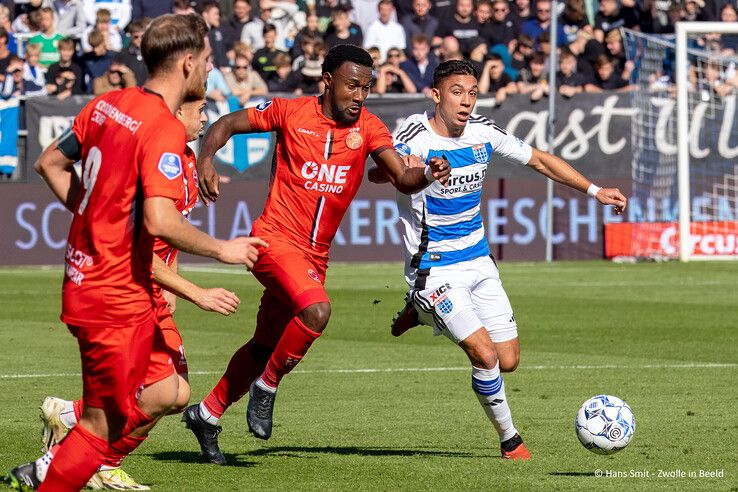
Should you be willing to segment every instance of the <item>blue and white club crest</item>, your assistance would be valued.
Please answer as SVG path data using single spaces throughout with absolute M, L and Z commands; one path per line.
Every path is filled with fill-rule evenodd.
M 263 111 L 269 107 L 272 103 L 272 100 L 271 100 L 260 103 L 256 107 L 256 109 L 259 111 Z
M 170 180 L 172 180 L 178 177 L 182 174 L 182 167 L 179 155 L 172 153 L 165 152 L 162 155 L 158 164 L 159 171 Z
M 475 160 L 479 163 L 484 163 L 488 161 L 489 157 L 486 146 L 485 144 L 480 144 L 472 147 L 473 155 Z
M 453 310 L 453 304 L 452 302 L 448 297 L 437 304 L 437 307 L 439 311 L 443 314 L 450 314 Z

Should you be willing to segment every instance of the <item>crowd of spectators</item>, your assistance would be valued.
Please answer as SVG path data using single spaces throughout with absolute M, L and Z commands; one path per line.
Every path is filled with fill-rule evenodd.
M 682 20 L 738 21 L 735 0 L 567 0 L 559 2 L 560 10 L 553 13 L 551 0 L 353 0 L 280 0 L 30 0 L 14 1 L 0 0 L 0 85 L 3 97 L 47 95 L 61 99 L 80 94 L 100 94 L 114 89 L 142 84 L 147 75 L 140 48 L 142 36 L 150 19 L 165 13 L 198 13 L 210 27 L 214 69 L 209 75 L 207 97 L 222 102 L 233 95 L 243 105 L 250 97 L 274 93 L 314 94 L 322 92 L 321 65 L 327 50 L 338 44 L 356 44 L 370 50 L 377 75 L 374 93 L 431 93 L 433 69 L 443 60 L 469 58 L 480 73 L 479 93 L 492 95 L 500 104 L 512 93 L 528 94 L 535 101 L 549 94 L 548 82 L 552 16 L 558 16 L 556 35 L 559 57 L 555 89 L 567 98 L 583 92 L 631 90 L 634 64 L 626 59 L 620 27 L 657 34 L 673 33 L 675 23 Z M 709 64 L 702 77 L 721 96 L 738 89 L 738 77 L 720 64 Z M 701 48 L 729 56 L 736 56 L 738 37 L 713 34 L 700 39 Z M 594 15 L 590 22 L 585 2 L 590 2 Z M 692 77 L 695 86 L 705 82 Z

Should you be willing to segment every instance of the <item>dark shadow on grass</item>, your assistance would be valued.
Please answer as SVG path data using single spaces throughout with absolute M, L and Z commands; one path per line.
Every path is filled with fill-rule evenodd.
M 591 476 L 595 476 L 595 473 L 591 471 L 589 472 L 581 472 L 570 471 L 566 472 L 550 472 L 549 475 L 556 476 L 569 476 L 574 477 Z
M 219 466 L 208 462 L 203 459 L 198 452 L 192 451 L 166 451 L 162 452 L 154 452 L 147 455 L 158 461 L 192 464 L 206 464 L 215 467 Z M 227 461 L 227 466 L 238 467 L 252 467 L 259 464 L 253 461 L 247 461 L 243 459 L 244 454 L 223 453 Z
M 481 455 L 476 453 L 442 450 L 416 449 L 403 449 L 380 447 L 333 446 L 318 447 L 296 446 L 279 446 L 275 447 L 268 447 L 257 449 L 244 453 L 247 456 L 268 456 L 273 455 L 299 457 L 304 458 L 306 454 L 326 454 L 345 455 L 368 456 L 391 456 L 410 457 L 414 456 L 429 457 L 446 457 L 467 458 L 496 457 L 491 455 Z

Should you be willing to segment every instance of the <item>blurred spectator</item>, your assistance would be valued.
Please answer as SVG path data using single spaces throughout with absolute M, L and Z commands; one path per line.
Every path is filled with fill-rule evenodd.
M 373 69 L 378 72 L 380 64 L 381 58 L 381 54 L 379 48 L 375 47 L 368 47 L 367 50 L 371 57 L 373 62 Z
M 453 16 L 439 19 L 439 27 L 436 32 L 436 41 L 447 36 L 453 36 L 459 41 L 460 49 L 465 55 L 471 52 L 480 36 L 479 27 L 476 20 L 473 16 L 473 4 L 472 0 L 457 0 L 456 5 L 456 11 Z
M 88 80 L 90 85 L 95 78 L 102 76 L 107 70 L 115 57 L 116 53 L 107 49 L 103 34 L 94 29 L 88 36 L 88 44 L 92 47 L 92 51 L 87 52 L 83 54 L 82 59 Z
M 401 23 L 405 32 L 406 40 L 410 39 L 414 36 L 421 34 L 425 36 L 429 42 L 435 36 L 439 23 L 438 19 L 434 17 L 430 14 L 431 4 L 430 0 L 413 0 L 412 5 L 412 13 L 408 14 L 401 18 Z
M 313 13 L 307 14 L 306 22 L 306 26 L 299 31 L 295 37 L 294 43 L 290 53 L 293 58 L 302 55 L 301 43 L 303 38 L 307 36 L 310 37 L 322 37 L 322 33 L 319 29 L 319 25 L 318 16 Z
M 292 71 L 290 56 L 283 52 L 278 52 L 274 57 L 273 65 L 275 69 L 272 77 L 267 80 L 267 84 L 270 92 L 279 92 L 292 93 L 299 89 L 300 79 L 299 74 Z
M 172 13 L 179 15 L 184 15 L 192 13 L 197 13 L 192 4 L 191 0 L 174 0 L 172 9 Z
M 721 64 L 714 62 L 709 62 L 704 65 L 703 72 L 700 77 L 696 77 L 696 89 L 701 95 L 703 101 L 709 101 L 711 92 L 721 97 L 724 97 L 733 93 L 738 86 L 738 77 L 733 68 L 732 74 L 728 74 L 728 71 L 724 70 Z M 697 76 L 693 69 L 691 78 Z
M 118 34 L 123 31 L 131 20 L 131 15 L 132 11 L 131 0 L 84 0 L 85 12 L 88 24 L 95 24 L 98 20 L 97 13 L 101 10 L 106 10 L 109 16 L 111 26 Z
M 212 50 L 212 54 L 213 66 L 223 69 L 230 66 L 228 59 L 227 52 L 232 44 L 231 40 L 226 39 L 223 32 L 220 28 L 220 7 L 217 1 L 211 0 L 206 3 L 202 9 L 201 15 L 210 28 L 208 36 Z
M 328 49 L 339 44 L 349 44 L 358 46 L 362 46 L 363 40 L 363 36 L 359 26 L 351 23 L 349 16 L 350 9 L 344 6 L 338 6 L 332 11 L 331 20 L 334 31 L 326 35 L 325 42 Z
M 271 7 L 267 8 L 263 7 L 259 10 L 259 16 L 254 18 L 246 24 L 242 30 L 241 41 L 249 45 L 254 50 L 258 50 L 264 47 L 263 32 L 265 24 L 268 24 L 271 17 Z
M 141 86 L 148 77 L 148 71 L 141 52 L 141 45 L 143 34 L 151 19 L 145 18 L 135 20 L 128 25 L 127 29 L 130 39 L 130 43 L 127 49 L 122 52 L 120 56 L 121 61 L 132 71 L 136 79 L 137 85 Z
M 535 101 L 540 100 L 544 95 L 548 95 L 549 89 L 547 78 L 546 63 L 544 57 L 539 53 L 534 53 L 530 60 L 529 66 L 519 70 L 516 82 L 518 93 L 523 94 L 530 94 L 530 100 Z
M 548 58 L 551 52 L 550 34 L 549 30 L 541 33 L 538 37 L 536 41 L 537 45 L 537 51 L 541 52 L 544 56 Z
M 37 8 L 16 17 L 15 18 L 12 23 L 12 31 L 17 34 L 34 34 L 39 32 L 39 26 L 40 12 L 38 8 Z
M 206 93 L 206 98 L 217 102 L 224 101 L 233 94 L 227 82 L 223 73 L 215 66 L 208 74 Z
M 556 75 L 556 85 L 560 94 L 566 97 L 571 97 L 576 94 L 584 92 L 585 85 L 589 82 L 581 73 L 576 72 L 577 60 L 575 55 L 567 48 L 565 47 L 560 50 L 559 57 L 559 70 Z
M 725 34 L 721 36 L 723 53 L 728 56 L 734 56 L 738 51 L 738 34 Z M 727 4 L 720 10 L 720 20 L 723 22 L 738 22 L 738 12 L 735 5 Z
M 81 0 L 54 0 L 49 2 L 55 11 L 56 15 L 56 29 L 58 33 L 65 37 L 70 37 L 76 39 L 81 38 L 87 25 L 83 1 Z
M 431 15 L 440 20 L 442 19 L 451 18 L 454 14 L 456 10 L 455 0 L 433 0 L 432 5 L 431 11 Z
M 58 47 L 60 58 L 58 62 L 53 64 L 48 68 L 46 77 L 47 81 L 46 89 L 49 95 L 56 95 L 63 99 L 68 95 L 79 95 L 85 93 L 84 74 L 83 68 L 74 60 L 75 50 L 75 44 L 72 39 L 66 38 L 59 41 Z M 69 80 L 73 82 L 70 87 Z M 59 95 L 64 93 L 63 97 Z M 70 94 L 66 94 L 69 90 Z
M 391 48 L 387 54 L 387 62 L 381 65 L 376 83 L 376 91 L 378 94 L 393 93 L 413 93 L 417 92 L 416 88 L 411 79 L 408 75 L 400 66 L 403 53 L 399 48 Z
M 251 21 L 251 6 L 248 0 L 233 0 L 233 16 L 220 28 L 224 33 L 225 38 L 228 40 L 228 50 L 232 49 L 234 44 L 242 39 L 242 32 L 245 25 Z
M 489 0 L 478 0 L 474 9 L 474 16 L 480 29 L 484 26 L 491 20 L 492 16 L 492 2 Z
M 491 4 L 492 17 L 488 23 L 482 27 L 482 35 L 490 47 L 500 44 L 507 46 L 509 51 L 512 51 L 513 41 L 518 37 L 520 28 L 516 22 L 512 18 L 507 0 L 496 0 Z
M 91 32 L 96 31 L 102 35 L 105 46 L 107 50 L 120 51 L 122 48 L 122 39 L 120 34 L 116 28 L 112 25 L 110 11 L 102 8 L 97 11 L 95 24 L 86 29 L 81 40 L 81 44 L 83 52 L 90 52 L 93 48 L 89 41 L 89 36 Z
M 517 37 L 515 44 L 515 48 L 511 54 L 510 65 L 512 68 L 519 71 L 528 66 L 529 62 L 534 54 L 535 53 L 533 40 L 527 35 L 522 34 Z
M 249 47 L 248 49 L 237 49 L 233 70 L 225 75 L 225 79 L 233 96 L 237 97 L 241 106 L 245 105 L 251 97 L 255 96 L 266 95 L 268 91 L 268 87 L 261 77 L 252 69 L 251 64 L 253 56 Z
M 324 43 L 318 44 L 317 58 L 309 58 L 304 60 L 300 65 L 299 71 L 300 79 L 299 88 L 298 92 L 304 94 L 321 94 L 324 90 L 324 85 L 322 79 L 322 65 L 326 52 Z
M 278 55 L 283 54 L 289 56 L 283 51 L 279 50 L 275 47 L 276 31 L 276 27 L 270 24 L 265 24 L 263 32 L 264 47 L 254 52 L 253 67 L 268 84 L 269 79 L 275 76 L 276 70 L 275 59 Z
M 603 54 L 598 57 L 595 63 L 595 72 L 594 81 L 589 83 L 585 87 L 587 92 L 596 92 L 620 90 L 620 91 L 634 89 L 630 85 L 628 79 L 624 79 L 621 74 L 616 72 L 616 67 L 612 60 L 607 55 Z
M 318 60 L 320 57 L 320 52 L 325 51 L 325 42 L 319 37 L 311 37 L 302 37 L 301 49 L 302 54 L 299 56 L 292 59 L 292 70 L 296 72 L 300 70 L 306 60 Z
M 401 25 L 392 19 L 394 11 L 394 7 L 391 0 L 380 0 L 378 4 L 378 10 L 379 16 L 368 28 L 364 36 L 364 47 L 375 47 L 379 48 L 382 62 L 386 59 L 386 55 L 390 48 L 396 48 L 404 50 L 406 47 L 405 32 Z
M 6 5 L 0 5 L 0 28 L 4 29 L 8 37 L 7 45 L 7 49 L 13 54 L 17 54 L 17 44 L 13 32 L 11 20 L 10 15 L 10 11 Z
M 704 0 L 686 0 L 684 3 L 684 11 L 683 20 L 691 22 L 700 21 L 706 20 L 704 14 L 703 16 L 702 10 L 705 6 Z
M 408 15 L 413 14 L 413 0 L 393 0 L 393 4 L 395 8 L 396 14 L 396 19 L 398 21 Z
M 8 33 L 4 28 L 0 27 L 0 74 L 3 75 L 5 74 L 10 63 L 12 57 L 14 56 L 8 48 L 9 37 Z
M 260 9 L 263 14 L 266 9 L 268 15 L 265 21 L 275 26 L 276 32 L 275 44 L 276 48 L 282 51 L 290 50 L 296 33 L 306 25 L 306 18 L 305 13 L 300 11 L 296 3 L 287 1 L 260 0 Z
M 400 64 L 400 68 L 407 74 L 418 92 L 424 93 L 429 98 L 433 86 L 433 73 L 438 64 L 438 60 L 431 52 L 429 39 L 423 34 L 419 34 L 411 37 L 411 56 Z
M 369 27 L 378 17 L 378 0 L 317 0 L 318 10 L 318 15 L 322 17 L 320 10 L 320 4 L 328 6 L 328 16 L 333 8 L 338 5 L 346 5 L 352 8 L 352 20 L 358 24 L 361 29 L 363 35 L 365 36 Z
M 134 75 L 130 69 L 117 59 L 111 63 L 108 70 L 101 76 L 94 79 L 93 84 L 93 94 L 96 96 L 115 90 L 136 86 L 136 80 Z
M 18 97 L 23 95 L 24 86 L 23 67 L 23 61 L 14 55 L 10 59 L 2 88 L 2 95 L 3 99 L 8 99 L 12 97 Z
M 152 19 L 160 16 L 166 14 L 173 12 L 174 4 L 174 0 L 132 0 L 132 19 L 136 20 L 144 18 Z
M 478 88 L 480 94 L 494 93 L 495 101 L 499 104 L 503 102 L 509 94 L 513 94 L 517 92 L 517 86 L 510 76 L 504 70 L 504 65 L 501 57 L 496 54 L 490 54 L 486 62 L 480 75 Z
M 638 19 L 632 14 L 632 10 L 624 10 L 619 7 L 618 0 L 600 0 L 599 10 L 595 17 L 594 36 L 599 42 L 603 42 L 606 34 L 613 30 L 623 27 L 632 27 L 638 24 Z M 625 16 L 626 13 L 630 13 L 627 19 Z
M 488 45 L 482 38 L 477 38 L 470 52 L 467 57 L 468 61 L 473 65 L 478 74 L 483 73 L 485 63 L 488 59 L 488 55 L 490 52 Z M 504 55 L 508 55 L 507 48 L 503 47 L 500 53 L 494 53 L 498 56 L 502 57 L 502 51 Z M 503 68 L 505 65 L 505 60 L 503 57 Z
M 551 4 L 550 0 L 538 0 L 535 4 L 535 18 L 532 18 L 521 25 L 521 33 L 528 35 L 533 39 L 537 39 L 544 32 L 550 32 L 551 15 Z M 566 46 L 567 41 L 563 25 L 560 23 L 557 24 L 557 41 L 559 46 Z
M 437 49 L 436 54 L 440 61 L 447 61 L 450 59 L 455 59 L 456 54 L 460 53 L 460 48 L 459 41 L 455 37 L 451 36 L 447 36 L 442 40 Z M 454 54 L 454 58 L 449 57 Z
M 511 19 L 519 26 L 533 17 L 531 9 L 531 4 L 530 0 L 515 0 L 511 5 L 512 8 L 511 13 Z
M 622 78 L 629 79 L 634 67 L 633 61 L 627 61 L 625 54 L 622 40 L 622 36 L 619 30 L 614 30 L 607 33 L 605 41 L 607 51 L 615 65 L 615 71 L 621 74 Z
M 15 58 L 10 61 L 3 91 L 3 98 L 22 96 L 40 96 L 46 94 L 45 81 L 45 69 L 39 64 L 40 48 L 38 45 L 28 45 L 26 49 L 26 54 L 27 58 L 25 62 L 19 58 Z
M 567 0 L 565 4 L 564 11 L 560 18 L 560 22 L 563 26 L 567 41 L 567 45 L 575 41 L 580 30 L 589 31 L 590 35 L 593 31 L 588 21 L 586 14 L 584 0 Z
M 40 10 L 39 24 L 40 32 L 29 39 L 29 43 L 40 45 L 40 59 L 39 61 L 42 66 L 47 67 L 59 61 L 58 42 L 64 37 L 55 31 L 54 26 L 54 10 L 49 7 L 45 7 Z

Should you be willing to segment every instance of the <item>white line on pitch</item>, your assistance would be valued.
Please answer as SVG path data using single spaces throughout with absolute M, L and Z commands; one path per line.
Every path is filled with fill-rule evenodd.
M 648 369 L 692 369 L 715 368 L 738 368 L 738 364 L 734 363 L 686 363 L 684 364 L 658 364 L 636 365 L 543 365 L 521 366 L 517 370 L 585 370 L 608 369 L 633 370 Z M 318 373 L 353 374 L 364 373 L 428 372 L 444 372 L 470 370 L 468 366 L 461 366 L 457 367 L 396 368 L 382 368 L 332 369 L 297 370 L 293 373 L 313 374 Z M 52 378 L 65 377 L 80 377 L 81 373 L 39 373 L 37 374 L 0 374 L 0 379 Z M 222 371 L 191 371 L 190 375 L 212 375 L 221 374 Z

